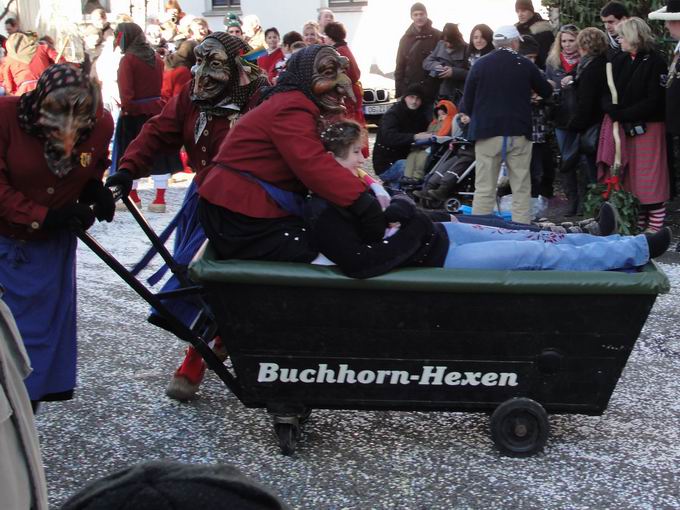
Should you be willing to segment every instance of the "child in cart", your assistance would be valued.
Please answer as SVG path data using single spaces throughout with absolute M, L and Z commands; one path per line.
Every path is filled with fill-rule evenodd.
M 559 234 L 547 231 L 523 231 L 454 222 L 433 222 L 430 217 L 417 210 L 413 202 L 402 196 L 396 196 L 385 210 L 385 218 L 391 227 L 381 243 L 367 243 L 362 240 L 360 228 L 342 209 L 326 203 L 315 197 L 314 213 L 309 219 L 313 235 L 321 252 L 348 276 L 362 278 L 377 276 L 398 267 L 409 266 L 438 267 L 453 269 L 595 271 L 638 267 L 665 252 L 671 241 L 671 230 L 667 228 L 653 235 L 624 236 L 614 235 L 602 237 L 585 234 Z M 330 125 L 322 135 L 323 142 L 339 163 L 355 175 L 363 162 L 361 128 L 350 121 Z

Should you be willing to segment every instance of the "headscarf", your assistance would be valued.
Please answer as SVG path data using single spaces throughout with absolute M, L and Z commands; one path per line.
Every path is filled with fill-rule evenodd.
M 176 51 L 168 55 L 165 59 L 165 65 L 166 69 L 174 69 L 183 66 L 191 69 L 196 61 L 194 53 L 194 49 L 198 43 L 193 40 L 184 40 Z
M 114 47 L 119 46 L 122 54 L 130 54 L 134 55 L 143 61 L 148 65 L 152 67 L 156 66 L 155 52 L 146 39 L 146 37 L 140 26 L 134 23 L 125 22 L 118 24 L 114 35 Z
M 261 102 L 278 93 L 296 90 L 300 91 L 318 106 L 321 107 L 318 99 L 311 90 L 312 78 L 315 72 L 314 64 L 318 53 L 324 46 L 318 45 L 311 45 L 298 51 L 291 56 L 287 63 L 286 68 L 279 76 L 275 86 L 266 88 L 263 92 Z
M 68 174 L 76 163 L 77 156 L 72 153 L 69 161 L 65 161 L 62 156 L 47 140 L 43 130 L 38 123 L 42 104 L 47 95 L 57 89 L 71 86 L 88 89 L 93 94 L 92 86 L 87 73 L 77 69 L 69 64 L 55 64 L 47 68 L 38 79 L 35 89 L 22 95 L 19 101 L 18 110 L 18 124 L 25 132 L 44 141 L 44 154 L 47 165 L 52 172 L 59 177 L 63 177 Z M 82 133 L 76 145 L 90 136 L 91 129 Z M 92 118 L 96 118 L 96 100 L 95 109 L 92 113 Z
M 267 78 L 262 72 L 258 66 L 240 57 L 253 49 L 246 42 L 239 38 L 223 32 L 212 32 L 204 40 L 211 38 L 217 40 L 224 47 L 229 59 L 230 82 L 222 97 L 216 104 L 200 105 L 200 112 L 195 127 L 195 138 L 199 137 L 205 127 L 208 115 L 225 116 L 235 112 L 225 106 L 234 105 L 241 111 L 246 107 L 255 92 L 269 83 Z M 194 89 L 194 79 L 191 83 L 190 90 Z
M 10 35 L 6 42 L 7 57 L 25 63 L 30 64 L 38 48 L 36 38 L 20 32 L 15 33 Z

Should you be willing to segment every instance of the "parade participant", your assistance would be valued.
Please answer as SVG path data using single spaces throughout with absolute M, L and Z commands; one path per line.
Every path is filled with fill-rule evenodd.
M 338 208 L 312 197 L 315 202 L 309 219 L 313 238 L 322 254 L 336 264 L 348 276 L 358 278 L 378 276 L 398 267 L 409 266 L 440 267 L 451 269 L 526 270 L 593 271 L 637 267 L 666 251 L 671 241 L 670 228 L 654 235 L 629 237 L 615 235 L 602 237 L 585 234 L 558 234 L 546 231 L 532 232 L 453 222 L 435 223 L 426 215 L 416 209 L 414 203 L 403 196 L 394 196 L 384 215 L 391 227 L 382 242 L 368 243 L 361 238 L 361 232 L 355 221 Z M 331 125 L 320 135 L 325 147 L 332 152 L 337 162 L 358 178 L 363 158 L 361 151 L 361 129 L 346 122 Z
M 99 93 L 88 77 L 89 70 L 78 70 L 66 64 L 50 66 L 40 77 L 35 90 L 20 97 L 0 97 L 0 281 L 6 291 L 3 298 L 13 313 L 30 358 L 33 371 L 25 381 L 30 397 L 36 407 L 39 401 L 71 399 L 76 382 L 76 303 L 75 270 L 76 238 L 71 229 L 74 220 L 87 229 L 96 219 L 111 221 L 114 213 L 113 196 L 102 184 L 101 178 L 108 164 L 108 146 L 113 130 L 111 115 L 99 106 Z
M 196 189 L 205 171 L 234 123 L 257 102 L 259 89 L 268 83 L 252 66 L 248 74 L 244 69 L 246 62 L 239 57 L 252 49 L 239 38 L 220 32 L 215 32 L 206 37 L 195 51 L 197 64 L 193 81 L 184 87 L 180 94 L 172 98 L 160 113 L 145 124 L 136 140 L 131 143 L 120 162 L 119 172 L 107 180 L 107 186 L 121 185 L 124 193 L 129 191 L 133 179 L 148 176 L 156 153 L 165 150 L 177 150 L 185 146 L 192 168 L 198 173 L 187 191 L 182 208 L 161 237 L 167 239 L 176 225 L 174 257 L 179 264 L 188 264 L 206 237 L 196 215 L 197 196 Z M 185 361 L 175 374 L 167 391 L 168 395 L 179 400 L 186 400 L 195 395 L 205 369 L 203 360 L 193 347 L 189 347 Z M 166 303 L 185 324 L 192 325 L 198 314 L 199 308 L 191 302 L 173 300 Z M 173 276 L 162 289 L 167 290 L 178 288 L 180 283 Z M 153 283 L 160 279 L 161 273 L 152 278 Z M 250 81 L 245 86 L 240 83 Z
M 161 94 L 162 98 L 167 102 L 173 97 L 179 94 L 186 84 L 192 80 L 191 68 L 193 67 L 196 61 L 194 54 L 194 50 L 198 43 L 192 40 L 184 40 L 176 51 L 170 54 L 165 58 L 163 80 Z
M 381 207 L 375 198 L 367 192 L 361 182 L 351 175 L 326 152 L 319 137 L 318 125 L 330 116 L 343 114 L 342 99 L 345 94 L 351 94 L 351 83 L 343 71 L 348 62 L 329 46 L 312 45 L 296 52 L 289 61 L 276 86 L 266 90 L 261 104 L 247 115 L 232 129 L 200 185 L 199 215 L 207 235 L 220 257 L 280 261 L 311 262 L 317 255 L 300 216 L 300 194 L 308 189 L 330 202 L 346 209 L 347 213 L 356 217 L 364 239 L 374 241 L 382 238 L 385 222 Z
M 116 29 L 114 37 L 114 47 L 119 47 L 123 56 L 120 61 L 117 74 L 121 110 L 116 127 L 112 155 L 111 174 L 116 173 L 120 159 L 131 142 L 136 138 L 146 121 L 160 112 L 164 104 L 161 95 L 164 65 L 162 59 L 147 42 L 141 27 L 134 23 L 120 23 Z M 159 158 L 154 164 L 154 174 L 159 176 L 156 182 L 156 198 L 152 204 L 165 205 L 164 194 L 171 169 L 165 168 L 163 159 Z M 136 185 L 130 197 L 137 205 L 141 206 L 141 200 L 137 194 Z

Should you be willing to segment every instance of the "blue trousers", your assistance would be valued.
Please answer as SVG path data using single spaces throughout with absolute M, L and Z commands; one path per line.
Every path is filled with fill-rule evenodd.
M 449 249 L 443 267 L 453 269 L 532 270 L 591 271 L 630 268 L 644 265 L 649 259 L 648 245 L 645 236 L 625 236 L 615 235 L 600 237 L 587 234 L 559 234 L 548 231 L 519 231 L 478 225 L 455 223 L 443 223 L 449 237 Z
M 394 189 L 400 189 L 399 182 L 404 175 L 405 170 L 406 166 L 406 160 L 404 159 L 402 160 L 398 160 L 392 164 L 389 168 L 380 174 L 379 173 L 379 177 L 385 184 Z

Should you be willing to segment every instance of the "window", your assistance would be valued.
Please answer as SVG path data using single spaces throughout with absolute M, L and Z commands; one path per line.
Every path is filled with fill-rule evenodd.
M 368 1 L 350 0 L 329 0 L 329 8 L 332 10 L 337 8 L 350 7 L 348 8 L 355 7 L 360 7 L 368 5 Z
M 221 9 L 239 9 L 241 4 L 240 0 L 212 0 L 212 7 L 214 10 Z

